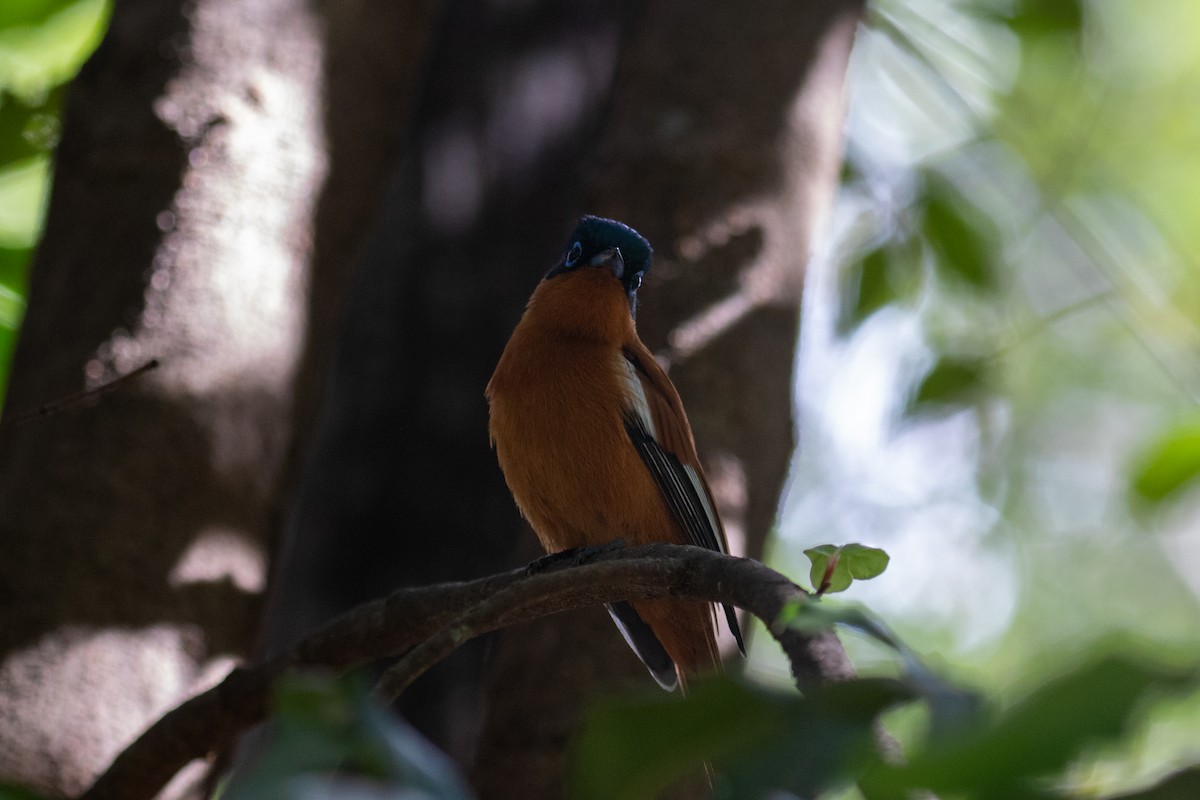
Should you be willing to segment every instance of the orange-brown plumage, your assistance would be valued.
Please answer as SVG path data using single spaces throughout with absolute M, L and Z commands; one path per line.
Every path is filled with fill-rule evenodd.
M 553 273 L 538 285 L 485 390 L 490 404 L 490 432 L 504 475 L 520 509 L 548 552 L 605 543 L 620 538 L 633 545 L 662 541 L 679 544 L 697 544 L 695 531 L 686 531 L 664 485 L 673 481 L 652 471 L 646 458 L 669 462 L 698 489 L 684 491 L 712 529 L 712 549 L 728 549 L 697 457 L 690 426 L 675 388 L 637 336 L 629 300 L 633 293 L 619 278 L 623 266 L 606 263 Z M 719 664 L 712 605 L 675 599 L 631 603 L 683 675 Z

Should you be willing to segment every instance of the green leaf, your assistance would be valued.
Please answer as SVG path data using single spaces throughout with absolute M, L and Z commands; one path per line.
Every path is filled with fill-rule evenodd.
M 574 755 L 569 796 L 583 800 L 632 800 L 652 797 L 685 776 L 699 774 L 706 760 L 720 771 L 714 785 L 716 797 L 762 797 L 775 788 L 809 796 L 850 780 L 863 769 L 872 752 L 873 722 L 881 711 L 914 698 L 913 691 L 901 682 L 887 679 L 864 679 L 818 688 L 804 697 L 752 687 L 723 676 L 693 684 L 686 700 L 660 693 L 643 699 L 605 700 L 589 713 Z
M 372 796 L 435 800 L 467 800 L 471 795 L 446 758 L 408 726 L 378 707 L 367 690 L 365 681 L 356 676 L 338 678 L 309 674 L 295 674 L 281 681 L 277 689 L 269 743 L 245 772 L 237 774 L 222 790 L 222 800 L 289 800 L 295 796 L 336 798 L 348 793 L 347 782 L 372 789 Z M 353 775 L 347 780 L 336 775 Z
M 880 714 L 892 708 L 915 700 L 917 695 L 905 682 L 886 678 L 864 678 L 820 687 L 783 704 L 783 721 L 777 732 L 739 753 L 737 759 L 726 767 L 715 783 L 715 796 L 726 798 L 757 798 L 775 796 L 781 792 L 800 797 L 813 797 L 856 780 L 877 758 L 874 742 L 875 723 Z
M 15 249 L 32 247 L 40 230 L 45 194 L 48 188 L 49 160 L 47 156 L 39 156 L 0 168 L 0 247 Z
M 86 59 L 95 50 L 107 27 L 111 9 L 109 0 L 72 0 L 68 2 L 42 3 L 22 3 L 26 8 L 0 14 L 0 33 L 0 86 L 31 101 L 41 93 L 72 78 Z M 5 6 L 14 0 L 5 0 L 0 6 Z
M 922 232 L 926 240 L 938 257 L 936 263 L 940 272 L 976 290 L 989 290 L 995 287 L 995 268 L 990 250 L 998 244 L 995 229 L 974 206 L 942 179 L 935 178 L 927 181 Z
M 1181 691 L 1198 683 L 1196 671 L 1153 666 L 1114 656 L 1086 664 L 1038 689 L 990 724 L 980 725 L 972 735 L 959 731 L 952 737 L 933 738 L 924 752 L 914 757 L 906 767 L 882 767 L 871 775 L 867 783 L 885 793 L 921 787 L 941 795 L 968 791 L 981 798 L 1005 798 L 1038 796 L 1033 789 L 1037 781 L 1064 768 L 1089 746 L 1125 733 L 1137 712 L 1150 697 L 1166 691 Z
M 0 785 L 0 800 L 42 800 L 42 796 L 24 788 L 10 784 L 5 783 Z
M 846 336 L 875 312 L 890 304 L 911 300 L 919 291 L 921 270 L 918 250 L 911 242 L 891 240 L 871 251 L 859 260 L 848 262 L 839 270 L 839 305 L 835 328 L 838 336 Z
M 61 87 L 30 104 L 17 97 L 0 90 L 0 167 L 5 167 L 15 162 L 46 153 L 57 144 L 59 115 L 63 91 Z
M 1149 788 L 1122 795 L 1105 798 L 1105 800 L 1193 800 L 1200 797 L 1200 766 L 1194 766 L 1188 769 L 1178 772 L 1168 777 L 1159 783 Z
M 890 257 L 887 248 L 881 247 L 872 251 L 860 260 L 845 264 L 839 274 L 839 298 L 840 306 L 836 326 L 838 334 L 844 336 L 881 308 L 897 299 L 897 292 L 888 275 Z
M 45 22 L 47 18 L 60 11 L 66 6 L 70 5 L 73 0 L 6 0 L 0 6 L 0 28 L 23 26 L 34 26 Z
M 842 546 L 842 559 L 847 562 L 852 577 L 857 580 L 867 580 L 877 577 L 885 571 L 890 559 L 888 555 L 884 550 L 855 543 Z
M 654 796 L 661 789 L 686 776 L 703 770 L 703 761 L 741 749 L 753 741 L 770 738 L 782 725 L 783 708 L 764 699 L 762 693 L 726 678 L 694 684 L 686 701 L 661 693 L 634 699 L 605 699 L 589 712 L 573 758 L 569 796 L 583 800 L 627 800 Z
M 1152 504 L 1158 504 L 1171 497 L 1184 487 L 1194 482 L 1200 474 L 1200 421 L 1191 421 L 1176 426 L 1156 440 L 1140 458 L 1134 470 L 1132 489 L 1137 497 Z
M 895 652 L 903 664 L 907 684 L 920 694 L 928 706 L 930 717 L 930 731 L 936 734 L 953 735 L 966 729 L 977 722 L 980 712 L 981 700 L 975 692 L 961 689 L 935 673 L 924 664 L 920 656 L 895 635 L 883 622 L 868 611 L 857 605 L 835 604 L 823 599 L 815 598 L 787 604 L 770 627 L 774 633 L 784 626 L 809 634 L 814 634 L 840 625 L 857 631 L 871 638 Z
M 1083 11 L 1079 0 L 1021 0 L 1007 21 L 1012 30 L 1019 35 L 1038 34 L 1078 34 L 1082 31 Z
M 925 376 L 912 394 L 906 405 L 904 414 L 908 415 L 953 406 L 966 405 L 975 401 L 982 393 L 986 364 L 985 360 L 973 359 L 942 358 L 934 366 Z
M 876 577 L 884 571 L 890 558 L 883 550 L 858 544 L 849 544 L 841 546 L 826 544 L 807 549 L 803 552 L 811 560 L 810 581 L 818 595 L 846 591 L 855 579 L 864 580 Z
M 848 564 L 841 560 L 841 548 L 834 545 L 822 545 L 804 550 L 811 562 L 810 577 L 811 585 L 817 594 L 836 593 L 847 590 L 853 581 Z

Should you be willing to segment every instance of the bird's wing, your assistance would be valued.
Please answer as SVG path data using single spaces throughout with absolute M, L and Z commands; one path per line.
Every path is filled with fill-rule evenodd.
M 686 534 L 688 543 L 723 553 L 728 553 L 728 543 L 711 492 L 699 463 L 691 430 L 678 393 L 663 370 L 644 346 L 638 342 L 622 349 L 624 371 L 630 402 L 625 414 L 625 426 L 631 441 L 666 500 L 672 516 Z M 745 652 L 739 627 L 732 609 L 725 605 L 725 616 L 740 649 Z

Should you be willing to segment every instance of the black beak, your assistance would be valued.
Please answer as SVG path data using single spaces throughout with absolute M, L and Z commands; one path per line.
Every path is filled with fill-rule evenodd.
M 620 249 L 613 247 L 605 250 L 597 254 L 588 262 L 591 267 L 604 267 L 608 269 L 619 282 L 624 276 L 625 264 Z

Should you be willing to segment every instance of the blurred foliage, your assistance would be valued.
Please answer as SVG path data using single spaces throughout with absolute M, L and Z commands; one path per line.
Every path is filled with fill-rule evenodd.
M 1198 665 L 1167 667 L 1111 654 L 1081 663 L 1004 708 L 986 704 L 977 695 L 968 716 L 957 715 L 952 726 L 932 726 L 903 764 L 885 763 L 876 744 L 879 717 L 890 708 L 929 699 L 930 683 L 906 679 L 860 678 L 815 689 L 802 696 L 719 677 L 696 684 L 685 701 L 664 694 L 598 702 L 589 714 L 577 747 L 571 797 L 634 800 L 656 797 L 665 787 L 712 764 L 715 798 L 813 797 L 857 783 L 864 797 L 874 800 L 905 800 L 918 790 L 931 790 L 941 797 L 987 800 L 1066 800 L 1078 796 L 1055 779 L 1095 744 L 1118 738 L 1131 729 L 1151 699 L 1175 696 L 1200 684 Z M 1180 773 L 1161 785 L 1134 796 L 1166 798 L 1195 784 L 1195 773 Z M 937 694 L 964 693 L 952 687 L 939 686 Z
M 52 171 L 52 155 L 59 137 L 59 118 L 65 87 L 98 44 L 109 21 L 110 0 L 5 0 L 0 5 L 0 398 L 7 384 L 8 367 L 24 309 L 28 267 L 41 230 L 45 203 Z
M 42 796 L 28 790 L 7 784 L 0 784 L 0 800 L 42 800 Z
M 1063 663 L 1078 663 L 1115 635 L 1127 643 L 1135 664 L 1193 662 L 1200 654 L 1200 298 L 1200 192 L 1200 49 L 1200 4 L 1158 0 L 876 0 L 860 33 L 850 76 L 853 96 L 847 131 L 847 160 L 828 253 L 813 269 L 799 387 L 804 438 L 773 558 L 785 572 L 806 569 L 799 554 L 826 540 L 862 541 L 885 548 L 892 558 L 886 575 L 848 590 L 922 653 L 934 653 L 939 673 L 1012 697 L 1034 697 Z M 1108 741 L 1103 747 L 1079 747 L 1084 728 L 1067 736 L 1072 756 L 1053 765 L 1060 781 L 996 796 L 1171 797 L 1195 784 L 1200 755 L 1200 692 L 1155 706 L 1132 727 L 1086 717 Z M 1157 681 L 1130 667 L 1108 672 L 1108 695 L 1139 691 Z M 881 652 L 850 637 L 849 644 L 862 668 L 893 669 Z M 905 746 L 921 753 L 921 725 L 901 726 Z M 763 651 L 759 671 L 783 670 L 778 655 Z M 938 783 L 952 797 L 967 786 Z
M 361 676 L 332 677 L 314 674 L 294 674 L 279 682 L 266 742 L 251 764 L 219 789 L 219 800 L 416 800 L 467 800 L 472 796 L 445 756 L 404 723 L 377 706 Z

